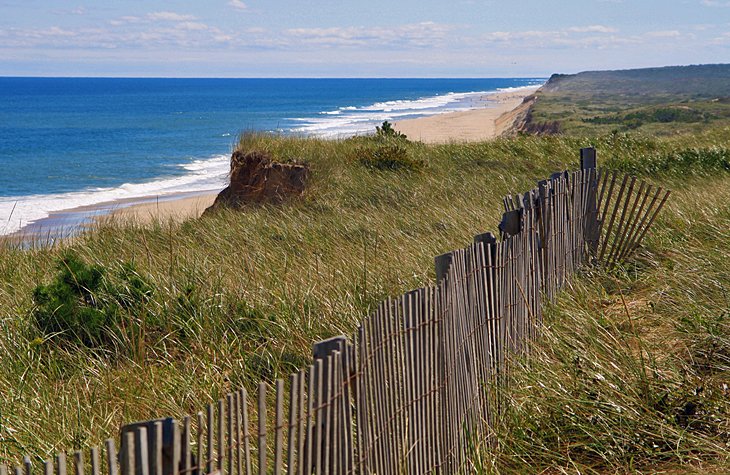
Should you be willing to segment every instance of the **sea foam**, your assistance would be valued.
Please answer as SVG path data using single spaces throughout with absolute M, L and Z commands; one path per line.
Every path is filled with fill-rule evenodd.
M 141 183 L 126 183 L 116 187 L 106 188 L 93 188 L 81 191 L 55 194 L 41 194 L 22 196 L 0 197 L 0 235 L 6 235 L 15 232 L 28 225 L 48 217 L 53 213 L 122 200 L 132 200 L 188 192 L 216 191 L 225 187 L 229 165 L 229 156 L 221 155 L 205 159 L 196 160 L 178 165 L 182 174 Z
M 296 134 L 317 136 L 327 138 L 340 138 L 369 133 L 373 131 L 376 125 L 380 125 L 384 121 L 394 121 L 453 112 L 472 110 L 478 108 L 489 107 L 489 96 L 496 93 L 505 92 L 515 92 L 533 87 L 535 85 L 501 88 L 489 91 L 454 92 L 408 100 L 395 100 L 379 102 L 364 106 L 344 106 L 334 110 L 321 111 L 317 117 L 292 118 L 290 121 L 301 124 L 293 127 L 291 131 Z

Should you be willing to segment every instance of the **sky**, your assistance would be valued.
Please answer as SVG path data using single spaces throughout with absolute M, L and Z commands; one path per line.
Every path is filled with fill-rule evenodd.
M 571 73 L 587 70 L 730 62 L 730 0 L 544 0 L 506 1 L 490 0 L 211 0 L 203 1 L 121 0 L 102 2 L 46 0 L 0 0 L 0 76 L 222 77 L 546 77 L 553 73 Z

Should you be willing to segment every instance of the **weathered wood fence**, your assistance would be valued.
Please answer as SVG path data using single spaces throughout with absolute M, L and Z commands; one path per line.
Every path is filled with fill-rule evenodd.
M 632 177 L 597 170 L 594 149 L 581 149 L 581 170 L 556 173 L 526 193 L 505 197 L 499 239 L 490 233 L 478 235 L 470 246 L 436 257 L 436 284 L 383 301 L 375 312 L 363 321 L 352 338 L 338 337 L 315 344 L 313 364 L 272 385 L 261 383 L 255 395 L 241 389 L 181 420 L 163 419 L 127 425 L 121 429 L 119 448 L 113 439 L 107 440 L 103 450 L 76 451 L 67 461 L 65 452 L 41 464 L 26 457 L 22 465 L 14 468 L 14 475 L 65 475 L 106 474 L 110 475 L 297 474 L 337 474 L 456 473 L 467 470 L 470 456 L 481 445 L 490 442 L 490 425 L 500 409 L 499 397 L 491 391 L 509 369 L 509 354 L 529 352 L 529 342 L 539 336 L 543 301 L 552 301 L 581 266 L 596 263 L 612 267 L 637 249 L 670 194 Z M 0 464 L 0 475 L 7 475 L 7 467 Z

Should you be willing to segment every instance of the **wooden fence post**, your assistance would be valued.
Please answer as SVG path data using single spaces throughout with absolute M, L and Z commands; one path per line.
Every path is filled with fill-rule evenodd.
M 348 428 L 343 432 L 336 427 L 322 427 L 321 440 L 314 440 L 314 445 L 322 447 L 322 463 L 328 473 L 334 473 L 338 470 L 349 474 L 353 469 L 353 460 L 348 454 L 353 443 L 352 436 L 352 413 L 351 406 L 352 402 L 348 396 L 353 393 L 344 386 L 351 384 L 354 369 L 351 358 L 347 356 L 351 350 L 345 335 L 339 335 L 313 344 L 313 355 L 314 361 L 321 360 L 323 365 L 321 386 L 318 380 L 314 382 L 315 387 L 321 387 L 323 391 L 318 399 L 328 406 L 338 425 Z M 338 411 L 343 406 L 336 401 L 337 397 L 344 399 L 345 411 Z M 327 454 L 330 447 L 337 447 L 339 454 Z M 339 359 L 340 363 L 333 362 L 333 368 L 329 367 L 335 356 Z M 334 374 L 333 370 L 344 374 Z M 342 380 L 346 381 L 345 385 L 340 384 Z M 328 447 L 323 446 L 329 441 Z M 321 421 L 326 423 L 326 417 Z M 332 381 L 328 380 L 332 374 Z M 333 438 L 337 438 L 336 442 Z
M 597 167 L 596 149 L 592 147 L 585 148 L 580 148 L 580 166 L 582 170 L 592 169 L 596 169 Z
M 523 210 L 521 209 L 516 209 L 511 211 L 510 211 L 503 214 L 502 220 L 499 225 L 499 229 L 503 235 L 512 236 L 519 234 L 521 231 L 522 216 Z
M 445 279 L 448 274 L 449 269 L 453 260 L 453 253 L 447 253 L 435 257 L 436 284 L 437 285 L 443 280 Z
M 596 257 L 600 238 L 600 226 L 598 212 L 598 204 L 597 200 L 598 186 L 597 153 L 594 147 L 580 149 L 580 165 L 584 173 L 583 177 L 586 195 L 586 206 L 584 212 L 584 240 L 588 248 L 589 255 Z

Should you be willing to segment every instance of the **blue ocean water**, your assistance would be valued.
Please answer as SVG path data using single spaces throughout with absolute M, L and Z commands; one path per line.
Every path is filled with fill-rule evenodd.
M 117 200 L 176 192 L 210 190 L 223 187 L 228 166 L 228 156 L 237 137 L 243 130 L 254 130 L 339 137 L 368 132 L 384 120 L 395 120 L 473 108 L 475 98 L 497 90 L 541 84 L 545 78 L 475 79 L 146 79 L 86 78 L 0 78 L 0 234 L 7 234 L 56 211 Z

